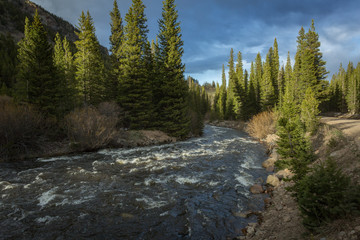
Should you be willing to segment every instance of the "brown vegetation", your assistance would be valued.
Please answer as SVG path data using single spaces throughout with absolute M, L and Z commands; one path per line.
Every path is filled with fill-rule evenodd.
M 276 122 L 274 113 L 270 111 L 266 111 L 258 114 L 253 117 L 249 122 L 247 127 L 246 130 L 252 137 L 259 139 L 264 139 L 267 135 L 274 134 L 276 130 L 275 129 L 275 122 Z
M 29 105 L 21 105 L 15 104 L 12 98 L 5 96 L 0 96 L 0 158 L 5 160 L 23 155 L 37 147 L 36 141 L 40 136 L 44 135 L 44 118 Z
M 85 150 L 91 150 L 96 149 L 107 146 L 113 139 L 117 135 L 117 131 L 116 126 L 119 120 L 116 111 L 112 112 L 108 110 L 119 109 L 110 103 L 104 103 L 100 108 L 102 113 L 97 109 L 93 107 L 85 107 L 81 109 L 77 109 L 72 112 L 65 117 L 65 124 L 69 138 L 73 141 L 74 144 Z

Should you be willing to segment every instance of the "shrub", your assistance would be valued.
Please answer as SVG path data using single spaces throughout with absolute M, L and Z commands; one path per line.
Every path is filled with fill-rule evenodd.
M 297 199 L 299 207 L 303 217 L 303 222 L 306 227 L 313 230 L 321 225 L 330 221 L 354 212 L 360 210 L 360 188 L 351 184 L 350 178 L 342 173 L 336 165 L 334 160 L 329 159 L 328 161 L 317 166 L 313 169 L 312 173 L 306 176 L 299 182 L 299 186 L 297 190 Z
M 83 107 L 85 108 L 75 110 L 69 114 L 65 118 L 65 123 L 68 134 L 68 137 L 82 148 L 86 150 L 91 150 L 100 148 L 106 146 L 113 139 L 117 132 L 116 127 L 118 121 L 118 117 L 107 112 L 108 116 L 105 113 L 101 114 L 96 108 L 90 107 Z
M 31 149 L 36 148 L 36 139 L 40 136 L 44 134 L 44 118 L 29 105 L 16 105 L 11 98 L 6 96 L 0 96 L 0 156 L 4 158 L 4 160 L 15 158 L 26 153 Z
M 267 135 L 275 133 L 275 117 L 273 112 L 269 111 L 265 111 L 256 115 L 250 120 L 248 125 L 247 127 L 247 131 L 251 136 L 256 138 L 261 139 L 265 138 Z

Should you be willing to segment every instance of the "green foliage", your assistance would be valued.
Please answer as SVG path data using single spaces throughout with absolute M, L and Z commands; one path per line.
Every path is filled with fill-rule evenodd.
M 235 106 L 234 91 L 236 86 L 238 82 L 237 76 L 235 71 L 234 60 L 234 52 L 231 48 L 229 62 L 228 61 L 229 72 L 228 74 L 229 78 L 229 83 L 227 88 L 226 107 L 225 115 L 225 119 L 231 119 L 231 120 L 235 118 Z
M 123 21 L 119 10 L 118 5 L 116 0 L 114 0 L 113 9 L 110 13 L 111 21 L 110 26 L 111 24 L 111 34 L 109 39 L 110 41 L 110 53 L 111 53 L 110 57 L 111 61 L 110 68 L 111 66 L 109 77 L 105 84 L 106 92 L 106 100 L 113 100 L 117 99 L 117 97 L 119 90 L 119 82 L 121 78 L 120 65 L 120 60 L 123 56 L 122 55 L 122 50 L 124 38 L 124 34 Z
M 353 186 L 350 181 L 350 178 L 341 172 L 334 160 L 329 159 L 326 162 L 314 167 L 309 175 L 305 176 L 298 184 L 297 197 L 299 208 L 303 216 L 303 222 L 306 227 L 312 230 L 335 219 L 346 216 L 348 214 L 360 211 L 360 190 L 359 186 Z
M 261 95 L 261 103 L 262 109 L 263 111 L 271 109 L 275 105 L 276 101 L 276 95 L 273 78 L 272 77 L 272 65 L 271 67 L 272 61 L 272 49 L 270 49 L 268 55 L 267 53 L 266 61 L 264 65 L 264 72 L 260 86 L 261 92 L 260 97 Z
M 319 105 L 318 101 L 315 97 L 315 94 L 310 87 L 306 90 L 304 99 L 301 104 L 301 119 L 305 126 L 307 131 L 313 134 L 317 129 L 319 125 L 319 120 L 317 116 L 320 112 L 318 109 L 318 105 Z
M 0 57 L 1 55 L 0 64 L 0 86 L 4 87 L 5 88 L 10 89 L 14 87 L 15 83 L 17 60 L 16 55 L 17 57 L 17 46 L 15 43 L 13 38 L 9 35 L 4 35 L 0 34 Z M 7 91 L 8 94 L 11 91 Z
M 181 38 L 181 32 L 180 23 L 178 20 L 178 14 L 174 0 L 167 0 L 163 2 L 162 18 L 159 21 L 159 56 L 161 64 L 161 73 L 162 77 L 160 81 L 160 86 L 162 97 L 160 101 L 158 110 L 161 112 L 161 124 L 162 130 L 172 136 L 179 138 L 185 138 L 189 133 L 189 123 L 190 123 L 188 115 L 189 107 L 187 99 L 188 89 L 184 76 L 185 67 L 182 62 L 182 58 L 184 51 L 183 46 L 183 42 Z
M 36 105 L 43 112 L 50 115 L 57 115 L 57 107 L 59 104 L 59 90 L 58 77 L 56 73 L 56 69 L 53 63 L 53 54 L 51 45 L 48 41 L 47 34 L 40 20 L 38 13 L 36 12 L 32 23 L 26 18 L 25 31 L 25 36 L 19 43 L 18 60 L 19 58 L 18 73 L 18 77 L 16 97 L 20 100 Z
M 308 170 L 307 165 L 314 160 L 314 156 L 311 149 L 310 141 L 305 137 L 301 122 L 299 117 L 291 118 L 280 117 L 278 121 L 278 129 L 277 133 L 279 137 L 278 144 L 278 152 L 281 156 L 280 160 L 275 163 L 280 168 L 289 168 L 293 171 L 295 175 L 292 179 L 296 182 L 305 176 Z
M 147 33 L 148 31 L 146 23 L 147 20 L 144 12 L 145 7 L 141 0 L 133 0 L 130 8 L 125 17 L 127 24 L 124 28 L 124 32 L 123 47 L 121 48 L 120 69 L 121 76 L 118 97 L 118 101 L 125 112 L 125 125 L 133 129 L 145 129 L 152 126 L 152 120 L 154 109 L 152 95 L 152 79 L 148 79 L 147 71 L 145 61 L 146 54 L 148 46 L 147 37 Z
M 104 85 L 105 69 L 100 50 L 100 45 L 95 34 L 95 30 L 92 18 L 88 11 L 86 15 L 83 11 L 79 19 L 78 33 L 77 34 L 79 39 L 75 42 L 77 50 L 75 54 L 76 75 L 77 88 L 75 89 L 79 92 L 81 100 L 84 104 L 97 104 L 104 100 L 105 89 Z

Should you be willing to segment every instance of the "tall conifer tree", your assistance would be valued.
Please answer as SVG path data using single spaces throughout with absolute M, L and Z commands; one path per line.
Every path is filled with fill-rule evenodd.
M 111 34 L 109 38 L 110 42 L 110 52 L 111 66 L 110 75 L 106 85 L 106 94 L 108 100 L 116 100 L 118 95 L 119 87 L 119 82 L 121 78 L 121 73 L 119 72 L 120 68 L 120 59 L 122 56 L 122 49 L 124 36 L 123 21 L 118 7 L 117 0 L 114 0 L 113 5 L 113 9 L 110 13 L 111 23 L 110 22 L 111 30 Z
M 183 138 L 187 136 L 189 132 L 189 121 L 188 114 L 189 110 L 187 100 L 188 88 L 186 83 L 184 80 L 184 72 L 185 68 L 182 62 L 183 51 L 183 42 L 181 38 L 181 32 L 180 23 L 178 20 L 178 12 L 176 9 L 175 0 L 165 0 L 163 3 L 162 17 L 159 21 L 159 40 L 160 56 L 163 67 L 162 72 L 163 76 L 161 84 L 161 91 L 163 95 L 159 103 L 159 108 L 161 111 L 161 126 L 164 131 L 173 136 Z
M 228 119 L 234 119 L 235 115 L 235 109 L 234 92 L 237 79 L 234 63 L 234 52 L 231 48 L 229 61 L 228 63 L 229 71 L 228 75 L 229 79 L 229 82 L 227 90 L 226 107 L 226 113 L 225 118 Z
M 145 57 L 147 50 L 147 37 L 148 29 L 146 24 L 147 20 L 144 12 L 145 6 L 141 0 L 133 0 L 130 8 L 125 18 L 127 24 L 124 28 L 124 40 L 122 50 L 120 61 L 121 78 L 118 98 L 121 105 L 124 109 L 126 113 L 125 122 L 127 126 L 133 129 L 145 129 L 152 126 L 152 116 L 154 109 L 152 102 L 151 79 L 147 79 L 147 73 L 145 61 Z
M 101 54 L 100 49 L 100 45 L 96 36 L 95 35 L 95 30 L 92 18 L 88 11 L 86 15 L 83 11 L 79 19 L 79 24 L 78 28 L 79 32 L 75 32 L 77 33 L 79 39 L 75 43 L 77 50 L 75 56 L 76 74 L 76 78 L 78 85 L 77 89 L 81 96 L 83 104 L 97 104 L 104 100 L 105 91 L 104 82 L 105 69 L 103 60 Z
M 21 100 L 34 104 L 39 107 L 39 109 L 45 113 L 52 115 L 57 115 L 57 107 L 59 103 L 59 88 L 58 79 L 52 57 L 53 57 L 53 49 L 48 41 L 47 34 L 44 27 L 41 22 L 37 11 L 36 10 L 32 24 L 27 18 L 25 21 L 25 37 L 19 44 L 19 52 L 18 56 L 19 62 L 19 70 L 17 90 L 17 97 Z

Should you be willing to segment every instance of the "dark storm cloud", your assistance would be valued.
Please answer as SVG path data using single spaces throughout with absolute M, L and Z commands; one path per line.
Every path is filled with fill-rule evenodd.
M 316 31 L 320 34 L 321 50 L 327 63 L 327 69 L 334 73 L 342 61 L 345 66 L 349 60 L 357 63 L 360 59 L 360 29 L 359 25 L 360 19 L 360 2 L 356 0 L 337 1 L 333 0 L 303 0 L 299 1 L 279 0 L 176 0 L 178 8 L 184 43 L 184 62 L 186 66 L 186 73 L 196 77 L 202 82 L 215 80 L 220 81 L 222 64 L 227 65 L 230 49 L 234 48 L 235 53 L 242 51 L 245 68 L 249 68 L 257 53 L 260 52 L 264 60 L 268 49 L 272 46 L 275 36 L 278 41 L 280 57 L 280 63 L 285 63 L 288 50 L 293 60 L 296 49 L 296 38 L 301 25 L 307 30 L 311 23 L 311 19 L 315 20 Z M 110 34 L 110 20 L 109 13 L 112 8 L 113 0 L 33 0 L 48 10 L 75 24 L 82 10 L 89 10 L 94 20 L 98 38 L 103 46 L 108 46 L 108 38 Z M 148 19 L 149 33 L 149 38 L 153 40 L 158 32 L 158 20 L 161 16 L 162 0 L 142 0 L 146 6 L 146 14 Z M 131 4 L 131 0 L 117 0 L 123 19 Z

